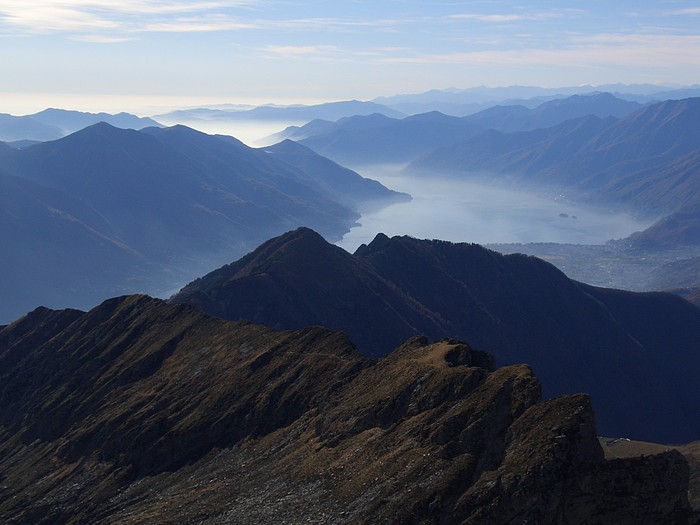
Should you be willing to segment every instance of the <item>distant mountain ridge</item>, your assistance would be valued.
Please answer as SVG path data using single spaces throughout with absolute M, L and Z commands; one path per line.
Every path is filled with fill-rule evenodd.
M 215 316 L 230 319 L 245 319 L 279 328 L 291 328 L 317 324 L 344 331 L 366 355 L 379 356 L 407 337 L 420 333 L 436 339 L 448 334 L 494 354 L 500 363 L 528 362 L 541 378 L 547 395 L 584 391 L 591 394 L 602 433 L 639 437 L 658 442 L 685 442 L 700 434 L 700 406 L 693 391 L 700 364 L 697 343 L 700 339 L 700 309 L 670 294 L 639 294 L 594 288 L 570 280 L 548 263 L 529 256 L 501 256 L 478 246 L 380 235 L 369 245 L 360 247 L 354 255 L 328 244 L 316 233 L 303 228 L 271 240 L 247 256 L 187 285 L 171 301 L 191 304 Z
M 36 305 L 87 307 L 113 294 L 141 291 L 163 294 L 200 274 L 249 251 L 265 239 L 304 224 L 312 224 L 330 238 L 340 238 L 359 218 L 357 208 L 366 201 L 374 204 L 407 198 L 305 150 L 305 162 L 316 167 L 309 172 L 266 151 L 253 149 L 232 138 L 207 135 L 184 127 L 123 130 L 104 123 L 91 126 L 57 141 L 38 144 L 19 150 L 3 145 L 0 149 L 0 168 L 8 177 L 5 214 L 15 213 L 6 219 L 0 240 L 7 253 L 15 253 L 0 260 L 0 268 L 13 279 L 0 281 L 5 300 L 0 308 L 0 319 L 12 320 Z M 52 239 L 31 256 L 31 240 L 44 236 Z M 333 178 L 335 191 L 322 184 L 325 177 Z M 29 199 L 36 204 L 17 207 L 13 204 Z M 92 260 L 94 264 L 87 273 L 83 266 Z M 63 234 L 48 235 L 55 230 Z
M 274 136 L 297 140 L 319 153 L 339 162 L 352 166 L 380 163 L 407 163 L 442 147 L 470 140 L 489 130 L 495 130 L 505 133 L 555 126 L 567 120 L 592 115 L 603 118 L 626 115 L 639 108 L 639 104 L 618 99 L 607 93 L 584 96 L 576 95 L 565 99 L 548 102 L 531 109 L 521 106 L 498 106 L 461 118 L 445 115 L 436 111 L 393 120 L 381 115 L 371 116 L 358 116 L 337 121 L 333 124 L 316 121 L 301 127 L 290 128 Z
M 31 115 L 23 116 L 0 115 L 0 141 L 11 142 L 26 140 L 44 141 L 55 140 L 80 130 L 86 127 L 102 122 L 124 129 L 141 129 L 152 126 L 161 126 L 158 122 L 150 118 L 139 117 L 126 113 L 113 114 L 81 112 L 50 108 Z
M 436 89 L 417 94 L 403 94 L 385 97 L 379 97 L 373 100 L 409 114 L 413 114 L 436 110 L 455 116 L 465 116 L 498 105 L 526 104 L 531 109 L 535 104 L 577 95 L 590 95 L 602 93 L 610 93 L 619 98 L 629 101 L 641 103 L 657 102 L 670 99 L 680 99 L 700 96 L 700 85 L 674 88 L 669 86 L 646 84 L 609 84 L 594 86 L 574 86 L 554 88 L 546 88 L 531 86 L 490 87 L 484 86 L 462 89 Z
M 58 128 L 44 124 L 29 117 L 23 116 L 15 116 L 7 114 L 0 114 L 0 141 L 9 142 L 13 142 L 27 139 L 40 141 L 53 140 L 59 138 L 63 135 L 62 131 Z
M 406 171 L 464 177 L 475 176 L 495 180 L 503 179 L 516 184 L 532 184 L 572 190 L 577 196 L 586 195 L 599 202 L 624 204 L 631 210 L 657 216 L 695 203 L 700 197 L 700 180 L 695 177 L 678 176 L 680 170 L 692 175 L 698 168 L 700 145 L 700 97 L 645 106 L 621 119 L 590 116 L 565 122 L 549 128 L 507 134 L 493 131 L 435 150 L 410 164 Z
M 103 122 L 118 128 L 139 130 L 148 127 L 159 127 L 162 125 L 153 119 L 148 117 L 139 117 L 135 115 L 124 112 L 116 114 L 110 114 L 105 112 L 95 113 L 50 108 L 28 116 L 31 118 L 46 125 L 53 126 L 61 129 L 64 135 L 70 134 L 89 126 Z
M 247 110 L 238 111 L 202 108 L 179 110 L 153 117 L 168 122 L 181 120 L 185 122 L 201 120 L 222 120 L 295 121 L 307 122 L 316 119 L 324 119 L 334 121 L 344 117 L 380 113 L 392 117 L 401 117 L 406 116 L 400 112 L 375 103 L 354 100 L 311 105 L 287 106 L 261 106 Z

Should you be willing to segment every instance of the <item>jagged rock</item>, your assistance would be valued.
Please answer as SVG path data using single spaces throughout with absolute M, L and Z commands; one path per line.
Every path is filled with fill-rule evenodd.
M 9 523 L 436 523 L 689 523 L 688 466 L 680 455 L 672 453 L 641 459 L 606 461 L 596 436 L 593 412 L 587 395 L 575 395 L 541 401 L 541 387 L 526 364 L 495 368 L 490 357 L 456 340 L 429 341 L 415 337 L 379 361 L 364 358 L 342 334 L 317 327 L 281 332 L 244 322 L 230 322 L 208 317 L 187 306 L 174 306 L 141 295 L 113 299 L 86 313 L 38 310 L 0 331 L 0 522 Z

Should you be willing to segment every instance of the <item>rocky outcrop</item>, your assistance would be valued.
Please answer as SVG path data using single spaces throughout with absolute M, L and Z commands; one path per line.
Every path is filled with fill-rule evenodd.
M 39 310 L 0 331 L 0 436 L 0 521 L 7 523 L 432 523 L 439 524 L 530 523 L 689 523 L 688 466 L 675 452 L 641 459 L 606 461 L 597 439 L 591 401 L 583 394 L 541 401 L 541 387 L 526 364 L 496 368 L 491 357 L 453 339 L 434 342 L 415 337 L 379 361 L 363 358 L 344 335 L 317 327 L 281 332 L 243 322 L 229 322 L 205 316 L 188 306 L 173 306 L 142 295 L 113 299 L 86 313 Z

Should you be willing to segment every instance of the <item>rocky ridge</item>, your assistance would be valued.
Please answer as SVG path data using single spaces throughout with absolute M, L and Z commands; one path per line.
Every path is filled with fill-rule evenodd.
M 230 322 L 209 317 L 185 305 L 171 305 L 142 295 L 111 299 L 89 312 L 38 309 L 0 331 L 0 462 L 0 521 L 7 523 L 465 523 L 689 523 L 688 465 L 675 451 L 645 458 L 606 461 L 597 439 L 590 400 L 582 394 L 541 401 L 541 387 L 527 365 L 495 368 L 491 356 L 452 339 L 429 344 L 424 338 L 411 339 L 381 360 L 363 358 L 344 335 L 317 327 L 281 332 L 244 322 Z
M 248 255 L 187 285 L 171 301 L 191 304 L 212 315 L 231 320 L 243 319 L 287 330 L 315 324 L 344 332 L 365 356 L 380 357 L 415 334 L 437 339 L 447 335 L 464 341 L 495 356 L 500 364 L 529 363 L 542 383 L 545 397 L 585 392 L 591 395 L 602 434 L 661 442 L 689 442 L 700 436 L 700 409 L 695 386 L 700 367 L 700 309 L 671 294 L 626 292 L 593 287 L 572 280 L 547 262 L 523 255 L 502 255 L 477 245 L 379 234 L 369 245 L 363 245 L 352 255 L 330 244 L 310 229 L 300 228 L 268 241 Z

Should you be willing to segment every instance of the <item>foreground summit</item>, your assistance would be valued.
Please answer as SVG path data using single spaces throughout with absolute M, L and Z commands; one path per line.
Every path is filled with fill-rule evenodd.
M 494 369 L 492 357 L 451 339 L 431 344 L 416 337 L 377 362 L 361 356 L 343 335 L 320 328 L 280 332 L 252 324 L 214 319 L 183 305 L 175 306 L 142 295 L 115 298 L 88 312 L 40 308 L 0 331 L 0 520 L 5 523 L 446 523 L 689 523 L 688 465 L 678 452 L 627 460 L 605 461 L 596 437 L 593 413 L 586 395 L 567 396 L 541 402 L 539 384 L 525 364 Z

